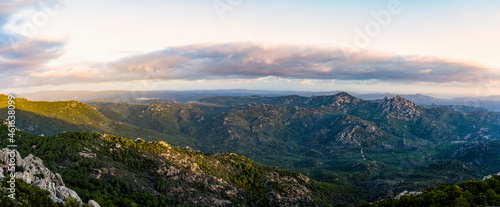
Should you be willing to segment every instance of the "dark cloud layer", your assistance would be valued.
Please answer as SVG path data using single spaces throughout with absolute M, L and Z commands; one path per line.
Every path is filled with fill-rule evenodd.
M 109 68 L 107 73 L 126 80 L 145 79 L 184 79 L 188 80 L 205 79 L 238 78 L 253 78 L 273 76 L 296 79 L 324 79 L 347 80 L 373 80 L 403 82 L 425 82 L 438 83 L 461 82 L 477 82 L 481 77 L 492 74 L 489 69 L 470 63 L 440 58 L 420 56 L 403 56 L 373 51 L 360 51 L 345 53 L 340 49 L 326 46 L 310 45 L 269 45 L 249 43 L 229 43 L 225 44 L 201 44 L 168 48 L 164 50 L 126 58 L 107 64 Z

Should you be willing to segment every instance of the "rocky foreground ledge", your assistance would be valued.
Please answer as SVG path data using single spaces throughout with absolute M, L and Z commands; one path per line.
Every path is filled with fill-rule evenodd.
M 65 187 L 63 180 L 59 173 L 52 173 L 48 168 L 44 166 L 43 161 L 39 158 L 29 155 L 23 159 L 21 157 L 17 150 L 10 150 L 5 148 L 0 150 L 0 181 L 5 180 L 4 169 L 8 168 L 9 159 L 12 153 L 15 153 L 16 165 L 15 179 L 22 180 L 26 183 L 31 185 L 40 187 L 42 189 L 50 192 L 50 198 L 55 202 L 65 202 L 69 198 L 73 198 L 82 203 L 82 200 L 74 190 Z M 90 199 L 87 204 L 96 207 L 101 207 L 98 203 Z

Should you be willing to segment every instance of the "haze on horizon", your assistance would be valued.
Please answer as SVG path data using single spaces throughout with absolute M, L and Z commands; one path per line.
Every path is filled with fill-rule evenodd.
M 358 1 L 337 1 L 315 0 L 310 1 L 218 0 L 185 2 L 152 0 L 141 1 L 125 0 L 120 1 L 74 0 L 5 0 L 0 3 L 0 80 L 4 84 L 0 93 L 17 93 L 48 90 L 183 90 L 238 89 L 306 91 L 335 91 L 440 94 L 463 96 L 477 96 L 500 95 L 500 59 L 497 51 L 500 45 L 500 1 L 486 1 L 446 0 L 437 2 L 404 0 Z

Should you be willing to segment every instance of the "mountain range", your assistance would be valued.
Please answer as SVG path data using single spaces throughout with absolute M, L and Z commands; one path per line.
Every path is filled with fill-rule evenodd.
M 475 107 L 440 105 L 419 105 L 401 96 L 388 97 L 372 100 L 365 100 L 343 92 L 332 95 L 301 96 L 297 95 L 275 96 L 212 96 L 189 102 L 155 99 L 112 102 L 102 99 L 83 102 L 73 101 L 45 102 L 17 99 L 19 129 L 38 135 L 55 136 L 64 131 L 88 131 L 116 135 L 132 139 L 141 138 L 147 142 L 162 141 L 183 149 L 185 153 L 233 153 L 242 155 L 262 164 L 302 174 L 313 180 L 334 189 L 335 203 L 347 203 L 354 204 L 363 200 L 374 201 L 395 196 L 406 190 L 420 191 L 443 182 L 452 184 L 499 172 L 500 150 L 500 113 Z M 0 105 L 0 114 L 6 114 L 5 105 Z M 0 96 L 0 103 L 4 104 L 7 96 Z M 325 200 L 321 196 L 315 200 Z M 328 187 L 310 187 L 323 189 Z
M 197 101 L 203 98 L 218 96 L 251 96 L 256 95 L 261 96 L 274 97 L 290 95 L 296 95 L 309 97 L 314 96 L 321 96 L 334 95 L 342 91 L 322 91 L 318 92 L 310 91 L 279 91 L 257 90 L 232 89 L 226 90 L 206 90 L 184 91 L 170 91 L 166 90 L 152 91 L 131 91 L 119 90 L 111 91 L 44 91 L 18 94 L 20 97 L 24 97 L 31 100 L 40 101 L 62 101 L 75 100 L 85 102 L 105 101 L 110 102 L 149 102 L 161 99 L 185 102 L 192 101 Z M 434 104 L 445 105 L 460 105 L 469 106 L 477 108 L 483 108 L 494 111 L 500 111 L 500 96 L 483 96 L 443 97 L 442 95 L 406 94 L 384 93 L 359 93 L 347 92 L 356 97 L 366 100 L 372 100 L 381 99 L 385 97 L 394 97 L 398 95 L 419 105 L 430 105 Z

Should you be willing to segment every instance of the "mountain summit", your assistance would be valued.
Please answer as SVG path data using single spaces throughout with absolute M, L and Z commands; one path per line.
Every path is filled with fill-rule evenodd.
M 376 110 L 383 114 L 387 114 L 387 118 L 391 118 L 403 120 L 408 121 L 412 120 L 414 121 L 423 114 L 423 110 L 414 103 L 398 95 L 391 98 L 386 97 L 378 102 L 378 105 Z

